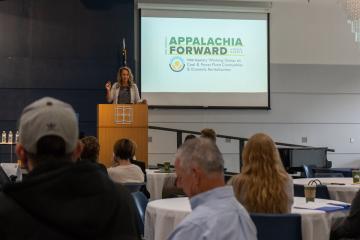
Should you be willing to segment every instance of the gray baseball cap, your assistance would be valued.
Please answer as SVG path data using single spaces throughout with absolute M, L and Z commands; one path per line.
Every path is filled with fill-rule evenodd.
M 71 105 L 56 99 L 49 97 L 45 97 L 36 101 L 25 107 L 20 118 L 19 127 L 19 143 L 23 145 L 26 150 L 31 153 L 36 154 L 38 140 L 45 136 L 59 136 L 66 142 L 66 153 L 70 153 L 75 149 L 78 139 L 78 123 L 76 115 Z

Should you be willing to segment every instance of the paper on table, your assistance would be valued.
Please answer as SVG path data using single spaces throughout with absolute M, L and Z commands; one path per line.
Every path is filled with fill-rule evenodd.
M 350 206 L 349 204 L 345 204 L 339 203 L 340 204 L 334 203 L 323 203 L 310 202 L 301 204 L 297 203 L 295 206 L 294 204 L 294 208 L 307 209 L 316 210 L 320 210 L 328 212 L 344 210 L 348 209 Z

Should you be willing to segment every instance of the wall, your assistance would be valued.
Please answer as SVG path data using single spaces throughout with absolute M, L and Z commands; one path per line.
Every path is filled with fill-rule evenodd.
M 80 0 L 12 0 L 10 1 L 0 1 L 0 111 L 0 130 L 15 130 L 17 120 L 23 107 L 38 98 L 45 96 L 52 96 L 68 102 L 73 105 L 79 116 L 81 130 L 90 135 L 96 135 L 96 104 L 105 103 L 104 90 L 105 81 L 116 79 L 116 72 L 121 63 L 120 54 L 122 43 L 122 38 L 126 37 L 127 43 L 133 43 L 134 16 L 132 0 L 121 1 L 109 0 L 82 0 L 87 3 L 86 7 Z M 129 52 L 134 52 L 133 44 L 127 44 Z M 129 56 L 128 61 L 132 67 L 134 63 L 133 56 Z
M 149 119 L 150 125 L 184 129 L 198 131 L 206 127 L 214 128 L 218 134 L 248 137 L 257 132 L 265 132 L 269 134 L 277 141 L 314 146 L 334 148 L 336 152 L 328 154 L 328 158 L 335 167 L 360 167 L 360 115 L 359 111 L 360 97 L 360 51 L 354 42 L 354 38 L 346 21 L 346 17 L 341 7 L 336 0 L 290 1 L 274 1 L 271 13 L 270 33 L 271 53 L 271 110 L 164 110 L 156 109 L 150 111 Z M 176 145 L 176 137 L 172 134 L 150 130 L 149 134 L 152 138 L 149 148 L 149 162 L 153 164 L 167 160 L 173 161 Z M 219 139 L 218 144 L 225 157 L 225 167 L 234 171 L 239 170 L 238 157 L 238 147 L 236 142 L 226 143 L 223 139 Z M 302 137 L 307 137 L 307 143 L 302 143 Z M 351 144 L 350 137 L 354 140 Z

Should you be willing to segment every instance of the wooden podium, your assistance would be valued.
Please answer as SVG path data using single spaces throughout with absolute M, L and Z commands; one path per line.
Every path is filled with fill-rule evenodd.
M 132 140 L 137 144 L 136 155 L 136 159 L 145 162 L 147 166 L 148 158 L 148 106 L 145 104 L 99 104 L 97 107 L 97 134 L 100 146 L 100 151 L 99 160 L 107 167 L 111 166 L 113 157 L 113 146 L 116 141 L 122 138 L 127 138 Z

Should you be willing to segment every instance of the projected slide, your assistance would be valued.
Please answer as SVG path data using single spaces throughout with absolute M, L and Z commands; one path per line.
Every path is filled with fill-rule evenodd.
M 268 107 L 268 28 L 267 18 L 257 19 L 225 19 L 191 18 L 143 17 L 141 19 L 141 85 L 142 97 L 148 99 L 149 105 L 162 106 L 233 107 Z

